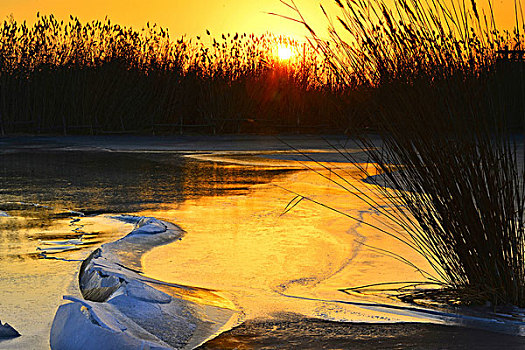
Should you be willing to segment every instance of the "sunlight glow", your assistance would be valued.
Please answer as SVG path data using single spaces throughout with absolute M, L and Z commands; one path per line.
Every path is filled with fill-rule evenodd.
M 277 49 L 277 57 L 282 61 L 286 61 L 290 59 L 293 55 L 292 49 L 289 47 L 281 45 L 279 45 Z

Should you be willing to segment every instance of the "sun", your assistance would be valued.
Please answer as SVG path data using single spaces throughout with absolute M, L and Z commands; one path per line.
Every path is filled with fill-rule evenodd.
M 286 61 L 292 58 L 293 54 L 292 49 L 289 47 L 283 45 L 279 45 L 277 49 L 277 57 L 282 61 Z

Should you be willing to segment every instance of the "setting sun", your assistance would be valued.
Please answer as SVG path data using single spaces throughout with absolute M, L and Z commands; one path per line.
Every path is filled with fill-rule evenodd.
M 293 55 L 292 49 L 291 48 L 286 46 L 280 45 L 277 50 L 277 55 L 280 60 L 283 61 L 289 60 Z

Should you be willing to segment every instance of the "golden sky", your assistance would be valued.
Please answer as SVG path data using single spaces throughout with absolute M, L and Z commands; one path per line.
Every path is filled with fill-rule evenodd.
M 154 22 L 164 27 L 168 27 L 173 35 L 187 34 L 191 36 L 202 35 L 207 28 L 215 35 L 230 32 L 262 33 L 269 31 L 301 38 L 305 35 L 305 31 L 299 24 L 274 16 L 269 15 L 265 12 L 275 12 L 286 15 L 293 15 L 290 11 L 277 0 L 232 0 L 228 1 L 214 0 L 193 0 L 187 1 L 175 0 L 22 0 L 0 0 L 0 17 L 4 18 L 12 13 L 18 21 L 25 19 L 32 23 L 38 10 L 42 14 L 53 14 L 62 19 L 66 19 L 71 14 L 77 16 L 83 21 L 95 19 L 102 19 L 107 15 L 113 22 L 138 28 L 143 27 L 147 21 Z M 326 23 L 319 9 L 319 2 L 334 10 L 333 0 L 295 0 L 308 20 L 318 31 L 326 28 Z M 494 0 L 494 7 L 499 24 L 512 23 L 513 19 L 514 0 Z M 482 0 L 478 3 L 486 3 L 486 0 Z
M 37 10 L 42 14 L 48 14 L 52 13 L 59 18 L 68 18 L 69 14 L 77 15 L 82 21 L 94 19 L 103 19 L 106 15 L 115 23 L 139 28 L 144 26 L 147 20 L 169 28 L 171 33 L 176 35 L 185 33 L 192 36 L 205 33 L 206 28 L 216 34 L 231 32 L 263 33 L 269 31 L 279 34 L 289 34 L 303 36 L 305 32 L 301 26 L 290 21 L 274 16 L 268 15 L 267 12 L 276 12 L 291 15 L 290 11 L 277 0 L 233 0 L 228 1 L 214 0 L 194 0 L 190 1 L 170 0 L 75 0 L 0 0 L 0 15 L 2 19 L 12 13 L 17 20 L 27 19 L 30 23 L 35 17 Z M 318 1 L 303 1 L 304 9 L 319 14 Z

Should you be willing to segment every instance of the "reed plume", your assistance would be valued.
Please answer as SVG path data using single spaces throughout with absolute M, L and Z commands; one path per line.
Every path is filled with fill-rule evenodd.
M 240 33 L 191 38 L 183 37 L 172 39 L 168 30 L 148 23 L 142 31 L 112 23 L 109 19 L 84 23 L 72 16 L 65 22 L 52 16 L 38 16 L 34 24 L 19 23 L 12 18 L 5 20 L 0 28 L 0 133 L 24 132 L 35 133 L 85 133 L 96 134 L 106 132 L 164 133 L 200 132 L 205 133 L 302 131 L 334 127 L 348 106 L 348 100 L 330 80 L 330 68 L 326 60 L 321 59 L 311 47 L 291 39 L 267 34 L 259 35 Z M 301 54 L 285 63 L 280 63 L 275 54 L 278 44 L 293 47 Z

